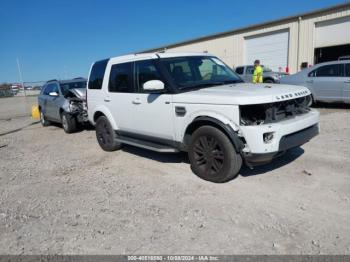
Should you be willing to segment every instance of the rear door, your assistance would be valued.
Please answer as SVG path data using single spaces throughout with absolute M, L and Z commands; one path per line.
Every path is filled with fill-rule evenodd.
M 348 103 L 350 103 L 350 63 L 346 63 L 348 64 L 344 64 L 345 66 L 344 82 L 343 91 L 343 102 Z
M 135 95 L 135 88 L 133 76 L 133 72 L 134 62 L 124 62 L 122 63 L 112 64 L 109 70 L 109 66 L 107 66 L 107 70 L 110 72 L 107 90 L 105 90 L 105 95 L 104 102 L 109 109 L 115 121 L 119 131 L 131 132 L 135 132 L 135 126 L 136 128 L 134 110 L 135 103 L 137 103 Z
M 307 85 L 311 87 L 317 100 L 328 102 L 337 102 L 343 100 L 342 96 L 344 83 L 343 71 L 342 64 L 332 64 L 330 65 L 325 65 L 321 66 L 310 72 L 306 81 Z
M 246 69 L 244 76 L 244 81 L 248 83 L 252 82 L 252 79 L 254 71 L 254 67 L 252 66 L 247 66 Z

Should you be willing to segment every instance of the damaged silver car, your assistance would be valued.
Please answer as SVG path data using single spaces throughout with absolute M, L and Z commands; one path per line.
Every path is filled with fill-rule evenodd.
M 44 85 L 40 94 L 38 97 L 38 103 L 41 122 L 43 126 L 48 126 L 53 122 L 62 124 L 63 128 L 66 133 L 72 133 L 78 130 L 79 127 L 88 123 L 86 103 L 86 79 L 82 78 L 76 78 L 69 80 L 50 80 Z

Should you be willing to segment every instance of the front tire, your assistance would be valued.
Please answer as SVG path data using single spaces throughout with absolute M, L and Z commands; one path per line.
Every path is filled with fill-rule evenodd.
M 96 122 L 96 127 L 95 125 L 96 133 L 96 137 L 99 144 L 101 148 L 105 151 L 112 152 L 110 151 L 115 151 L 121 148 L 121 143 L 117 142 L 116 139 L 117 137 L 115 132 L 113 128 L 108 120 L 106 116 L 100 116 Z
M 222 183 L 230 180 L 236 177 L 242 165 L 242 158 L 236 151 L 232 143 L 229 139 L 223 132 L 216 128 L 211 126 L 202 126 L 193 133 L 188 152 L 192 170 L 199 177 L 206 180 L 217 183 Z
M 65 132 L 69 134 L 72 133 L 76 132 L 77 128 L 77 123 L 75 118 L 69 114 L 65 112 L 62 112 L 61 119 L 62 125 Z
M 269 84 L 274 83 L 274 81 L 270 79 L 265 80 L 262 82 L 266 83 L 271 83 Z

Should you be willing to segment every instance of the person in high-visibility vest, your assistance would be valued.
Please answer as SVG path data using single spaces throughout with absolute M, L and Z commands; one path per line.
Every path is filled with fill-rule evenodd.
M 254 65 L 254 70 L 252 82 L 255 83 L 263 83 L 263 69 L 260 65 L 260 61 L 259 60 L 255 60 Z

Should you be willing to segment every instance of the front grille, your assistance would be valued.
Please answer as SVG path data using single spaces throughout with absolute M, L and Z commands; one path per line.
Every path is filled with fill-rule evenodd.
M 311 100 L 310 96 L 303 97 L 279 102 L 262 104 L 250 105 L 244 105 L 240 106 L 240 125 L 258 125 L 278 122 L 284 120 L 292 118 L 297 115 L 305 114 L 310 111 L 309 107 Z

